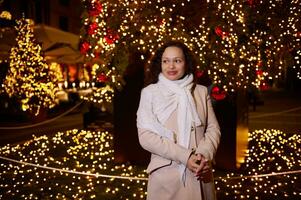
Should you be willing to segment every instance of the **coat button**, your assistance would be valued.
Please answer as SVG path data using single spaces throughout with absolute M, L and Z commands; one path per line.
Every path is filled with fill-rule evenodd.
M 191 126 L 191 131 L 194 131 L 194 126 Z

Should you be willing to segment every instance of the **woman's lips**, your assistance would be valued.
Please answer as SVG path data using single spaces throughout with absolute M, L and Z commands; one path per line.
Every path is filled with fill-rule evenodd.
M 167 74 L 170 75 L 176 75 L 177 73 L 177 71 L 168 71 Z

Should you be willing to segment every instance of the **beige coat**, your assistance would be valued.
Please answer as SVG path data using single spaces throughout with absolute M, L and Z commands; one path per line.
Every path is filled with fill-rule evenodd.
M 191 171 L 186 168 L 186 179 L 185 184 L 181 181 L 180 172 L 178 169 L 179 164 L 182 163 L 186 166 L 189 157 L 193 149 L 207 158 L 208 160 L 213 161 L 220 139 L 220 131 L 206 87 L 199 85 L 197 85 L 194 92 L 194 96 L 196 103 L 197 109 L 202 125 L 198 127 L 191 127 L 189 150 L 176 143 L 176 136 L 173 142 L 166 138 L 160 136 L 150 131 L 138 128 L 139 141 L 142 147 L 151 153 L 151 160 L 147 169 L 149 176 L 147 192 L 147 200 L 211 200 L 216 199 L 212 173 L 207 174 L 207 179 L 199 182 Z M 177 135 L 177 121 L 176 110 L 170 117 L 164 125 L 167 128 L 171 130 Z M 155 88 L 151 85 L 146 88 L 144 88 L 150 91 Z M 161 97 L 153 97 L 157 99 Z

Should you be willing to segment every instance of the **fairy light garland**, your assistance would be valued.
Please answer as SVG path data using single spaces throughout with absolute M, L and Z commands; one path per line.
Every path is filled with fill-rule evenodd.
M 64 133 L 60 132 L 50 138 L 46 136 L 36 137 L 32 140 L 21 145 L 13 146 L 8 145 L 0 149 L 1 155 L 14 159 L 18 159 L 21 163 L 31 163 L 34 165 L 42 166 L 43 168 L 36 167 L 23 164 L 14 165 L 9 162 L 1 162 L 0 167 L 2 169 L 0 173 L 0 185 L 6 192 L 0 194 L 0 198 L 14 198 L 23 197 L 23 199 L 33 199 L 37 198 L 41 195 L 44 197 L 62 198 L 91 199 L 98 198 L 113 199 L 117 196 L 123 199 L 144 199 L 146 194 L 145 188 L 146 184 L 145 178 L 146 174 L 143 169 L 139 170 L 134 166 L 122 164 L 116 165 L 114 162 L 112 146 L 113 136 L 106 131 L 93 132 L 89 131 L 70 130 Z M 88 174 L 98 174 L 97 180 Z M 80 177 L 75 173 L 77 172 L 84 172 Z M 132 177 L 137 176 L 136 180 L 132 178 L 126 180 L 126 177 Z M 12 182 L 6 182 L 9 175 Z M 108 174 L 112 176 L 104 177 L 101 174 Z M 121 180 L 117 177 L 125 177 Z M 70 170 L 74 173 L 69 173 Z
M 66 132 L 60 132 L 52 137 L 43 136 L 35 138 L 31 141 L 16 146 L 6 145 L 0 149 L 1 160 L 0 169 L 0 187 L 5 189 L 6 193 L 0 194 L 0 198 L 13 198 L 34 199 L 41 195 L 51 198 L 66 198 L 89 199 L 94 198 L 113 199 L 117 197 L 124 199 L 145 199 L 147 174 L 145 170 L 126 164 L 115 165 L 112 147 L 113 137 L 108 131 L 87 131 L 71 130 Z M 293 198 L 301 195 L 298 191 L 298 184 L 293 184 L 300 181 L 301 163 L 300 158 L 301 135 L 288 134 L 275 130 L 258 130 L 250 134 L 248 155 L 241 169 L 242 173 L 230 173 L 225 176 L 214 178 L 217 190 L 217 196 L 222 199 L 257 199 L 277 197 L 282 198 Z
M 110 103 L 111 104 L 114 97 L 115 89 L 117 89 L 121 88 L 121 83 L 120 76 L 116 71 L 115 67 L 113 67 L 109 70 L 103 70 L 105 66 L 96 63 L 92 65 L 91 73 L 93 82 L 92 81 L 91 86 L 88 82 L 86 85 L 81 87 L 83 88 L 88 87 L 91 91 L 86 95 L 80 95 L 81 99 L 95 103 L 104 105 L 105 107 L 109 107 Z M 102 70 L 100 74 L 99 70 Z
M 10 20 L 12 19 L 12 16 L 10 12 L 8 11 L 1 11 L 0 16 L 0 18 Z
M 297 51 L 295 57 L 294 56 L 295 63 L 296 64 L 292 67 L 297 70 L 297 78 L 300 79 L 301 79 L 301 49 Z
M 79 175 L 87 176 L 91 177 L 100 178 L 98 177 L 105 178 L 119 179 L 134 180 L 144 180 L 144 181 L 148 180 L 147 178 L 135 177 L 122 176 L 114 175 L 101 174 L 95 173 L 83 172 L 73 171 L 57 168 L 52 167 L 44 166 L 37 164 L 33 164 L 28 162 L 20 161 L 0 156 L 0 159 L 16 163 L 24 165 L 28 165 L 34 167 L 42 169 L 51 170 L 54 172 L 58 171 L 59 172 L 72 174 Z
M 277 130 L 267 130 L 259 130 L 249 133 L 249 148 L 245 162 L 241 167 L 242 174 L 240 179 L 235 173 L 227 174 L 227 177 L 220 177 L 215 180 L 218 195 L 224 194 L 222 199 L 228 200 L 233 199 L 269 199 L 274 198 L 281 199 L 285 198 L 292 199 L 296 198 L 301 195 L 300 189 L 300 185 L 294 183 L 299 183 L 301 178 L 300 169 L 301 163 L 300 159 L 301 147 L 301 137 L 299 134 L 289 135 Z M 273 176 L 273 174 L 279 174 L 283 176 Z M 292 174 L 289 173 L 290 170 Z

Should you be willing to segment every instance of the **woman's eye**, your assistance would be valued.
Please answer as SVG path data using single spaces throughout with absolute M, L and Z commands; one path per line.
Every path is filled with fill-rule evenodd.
M 181 60 L 176 60 L 176 63 L 181 63 Z
M 161 61 L 164 63 L 168 63 L 168 61 L 166 60 Z

